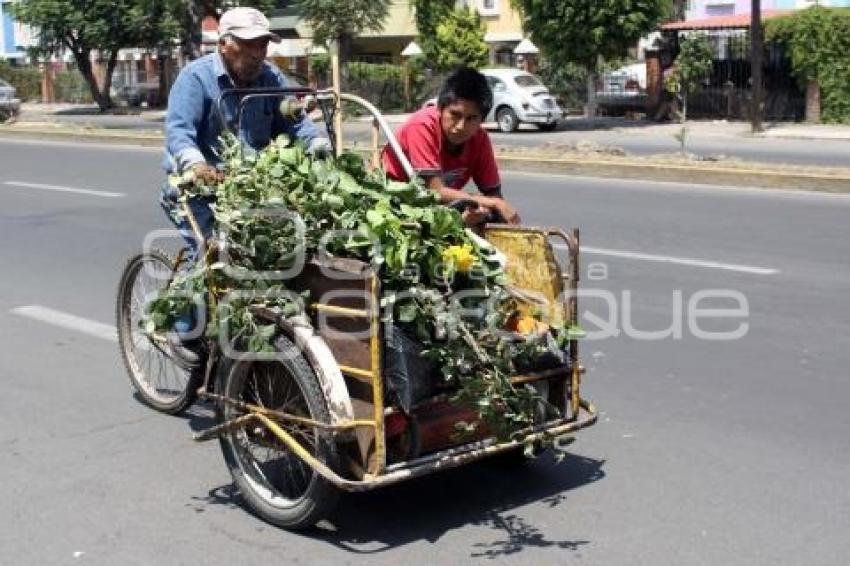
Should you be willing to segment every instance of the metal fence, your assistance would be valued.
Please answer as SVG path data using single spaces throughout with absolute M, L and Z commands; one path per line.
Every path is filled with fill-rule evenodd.
M 750 37 L 748 30 L 740 29 L 713 30 L 708 36 L 714 47 L 716 55 L 711 71 L 703 77 L 697 90 L 688 96 L 688 117 L 704 118 L 749 119 L 751 111 L 752 91 L 752 78 L 750 56 Z M 763 68 L 763 89 L 764 95 L 763 118 L 767 120 L 802 120 L 805 113 L 805 93 L 792 76 L 790 59 L 780 46 L 773 44 L 766 44 Z M 673 59 L 678 52 L 679 37 L 675 35 L 668 44 L 672 50 Z

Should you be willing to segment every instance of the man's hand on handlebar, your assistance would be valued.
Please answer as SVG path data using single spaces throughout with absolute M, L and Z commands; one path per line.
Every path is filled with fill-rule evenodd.
M 479 198 L 479 202 L 484 206 L 491 209 L 496 215 L 500 217 L 500 222 L 514 225 L 519 224 L 521 220 L 516 210 L 507 201 L 502 198 L 496 197 L 483 197 L 483 199 Z
M 196 181 L 206 184 L 214 184 L 222 182 L 225 177 L 224 173 L 208 163 L 200 163 L 193 166 L 191 170 L 195 177 Z
M 462 217 L 466 226 L 471 227 L 475 227 L 486 222 L 492 214 L 492 210 L 486 207 L 478 206 L 474 204 L 462 211 Z

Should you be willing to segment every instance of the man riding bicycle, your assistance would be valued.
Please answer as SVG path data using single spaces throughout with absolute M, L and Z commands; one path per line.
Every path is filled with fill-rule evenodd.
M 215 108 L 223 91 L 232 88 L 284 87 L 293 86 L 276 67 L 265 61 L 269 41 L 280 42 L 280 37 L 270 31 L 268 19 L 255 8 L 238 7 L 225 12 L 220 19 L 218 51 L 193 61 L 181 70 L 170 93 L 165 124 L 166 140 L 164 167 L 167 174 L 182 174 L 191 171 L 198 180 L 209 183 L 221 180 L 224 173 L 220 170 L 219 137 L 238 123 L 240 140 L 246 148 L 261 150 L 280 134 L 286 134 L 306 144 L 310 152 L 326 151 L 328 143 L 305 113 L 298 118 L 284 117 L 278 107 L 279 100 L 268 98 L 255 100 L 245 106 L 242 116 L 238 116 L 238 101 L 235 96 L 225 99 L 223 111 L 226 124 L 221 123 Z M 180 214 L 178 202 L 180 189 L 167 181 L 162 188 L 161 205 L 189 244 L 193 258 L 200 246 L 195 240 L 188 220 Z M 192 197 L 188 203 L 202 233 L 206 239 L 211 236 L 214 220 L 209 197 Z M 188 363 L 198 363 L 198 355 L 182 343 L 182 339 L 193 327 L 192 317 L 187 316 L 175 325 L 177 339 L 171 339 L 173 350 Z

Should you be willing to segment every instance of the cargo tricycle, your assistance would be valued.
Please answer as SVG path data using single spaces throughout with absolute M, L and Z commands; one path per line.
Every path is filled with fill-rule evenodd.
M 500 442 L 484 425 L 467 435 L 457 435 L 457 424 L 476 421 L 474 409 L 454 401 L 451 390 L 436 388 L 416 397 L 414 404 L 403 408 L 387 391 L 387 367 L 392 326 L 381 314 L 382 283 L 373 264 L 339 257 L 312 257 L 289 285 L 308 292 L 312 302 L 304 315 L 292 316 L 258 304 L 251 313 L 276 327 L 273 355 L 260 358 L 234 351 L 233 345 L 207 339 L 203 363 L 189 368 L 176 359 L 164 337 L 144 331 L 140 324 L 147 304 L 185 268 L 189 251 L 183 248 L 173 259 L 163 251 L 149 250 L 130 258 L 119 286 L 117 304 L 119 347 L 131 382 L 141 400 L 163 413 L 178 414 L 199 399 L 214 404 L 218 424 L 195 434 L 198 442 L 218 438 L 227 465 L 246 504 L 260 517 L 285 529 L 309 528 L 328 513 L 340 493 L 375 489 L 490 457 L 522 460 L 530 448 L 537 450 L 596 422 L 597 410 L 579 394 L 584 369 L 580 363 L 578 340 L 571 340 L 558 365 L 511 376 L 512 387 L 531 388 L 561 414 L 556 418 L 541 410 L 531 425 Z M 578 324 L 579 231 L 487 224 L 481 235 L 503 254 L 508 281 L 530 309 L 545 302 L 554 321 Z M 279 97 L 290 107 L 306 111 L 319 108 L 332 139 L 336 139 L 335 116 L 341 101 L 360 106 L 373 117 L 375 157 L 380 130 L 410 176 L 416 175 L 383 117 L 372 104 L 355 96 L 304 88 L 227 91 L 218 103 L 222 120 L 226 96 L 238 100 L 239 113 L 256 98 Z M 215 236 L 205 243 L 197 261 L 215 261 L 225 243 Z M 203 240 L 184 195 L 180 203 L 198 242 Z M 222 299 L 220 289 L 208 290 L 207 307 Z M 566 249 L 565 258 L 559 258 L 555 248 Z

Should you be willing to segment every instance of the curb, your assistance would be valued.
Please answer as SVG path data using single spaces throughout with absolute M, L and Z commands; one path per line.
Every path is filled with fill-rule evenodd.
M 738 169 L 726 167 L 711 167 L 670 164 L 666 165 L 628 161 L 601 160 L 589 158 L 556 158 L 501 155 L 497 153 L 496 157 L 501 169 L 539 173 L 550 173 L 594 177 L 673 182 L 690 184 L 740 186 L 763 188 L 790 189 L 819 192 L 850 194 L 850 175 L 834 175 L 802 172 Z M 20 137 L 30 139 L 54 139 L 96 143 L 110 143 L 151 147 L 162 147 L 163 135 L 145 135 L 120 133 L 76 131 L 28 130 L 4 127 L 0 127 L 0 137 Z M 353 148 L 358 152 L 370 155 L 372 151 L 359 148 Z
M 661 165 L 657 164 L 570 158 L 561 159 L 502 156 L 497 155 L 497 160 L 503 169 L 539 173 L 547 172 L 580 176 L 672 182 L 689 184 L 743 186 L 759 188 L 791 189 L 818 192 L 850 194 L 850 175 L 831 175 L 814 173 L 739 169 L 724 167 L 706 167 L 682 165 Z
M 101 143 L 106 142 L 127 145 L 134 145 L 148 147 L 161 147 L 163 143 L 163 135 L 146 135 L 119 133 L 111 133 L 107 131 L 89 132 L 85 130 L 70 131 L 66 130 L 59 130 L 55 131 L 48 129 L 41 130 L 37 129 L 20 129 L 0 127 L 0 138 L 7 137 L 18 137 L 27 139 L 58 140 L 62 141 L 69 140 L 78 141 L 82 143 Z

